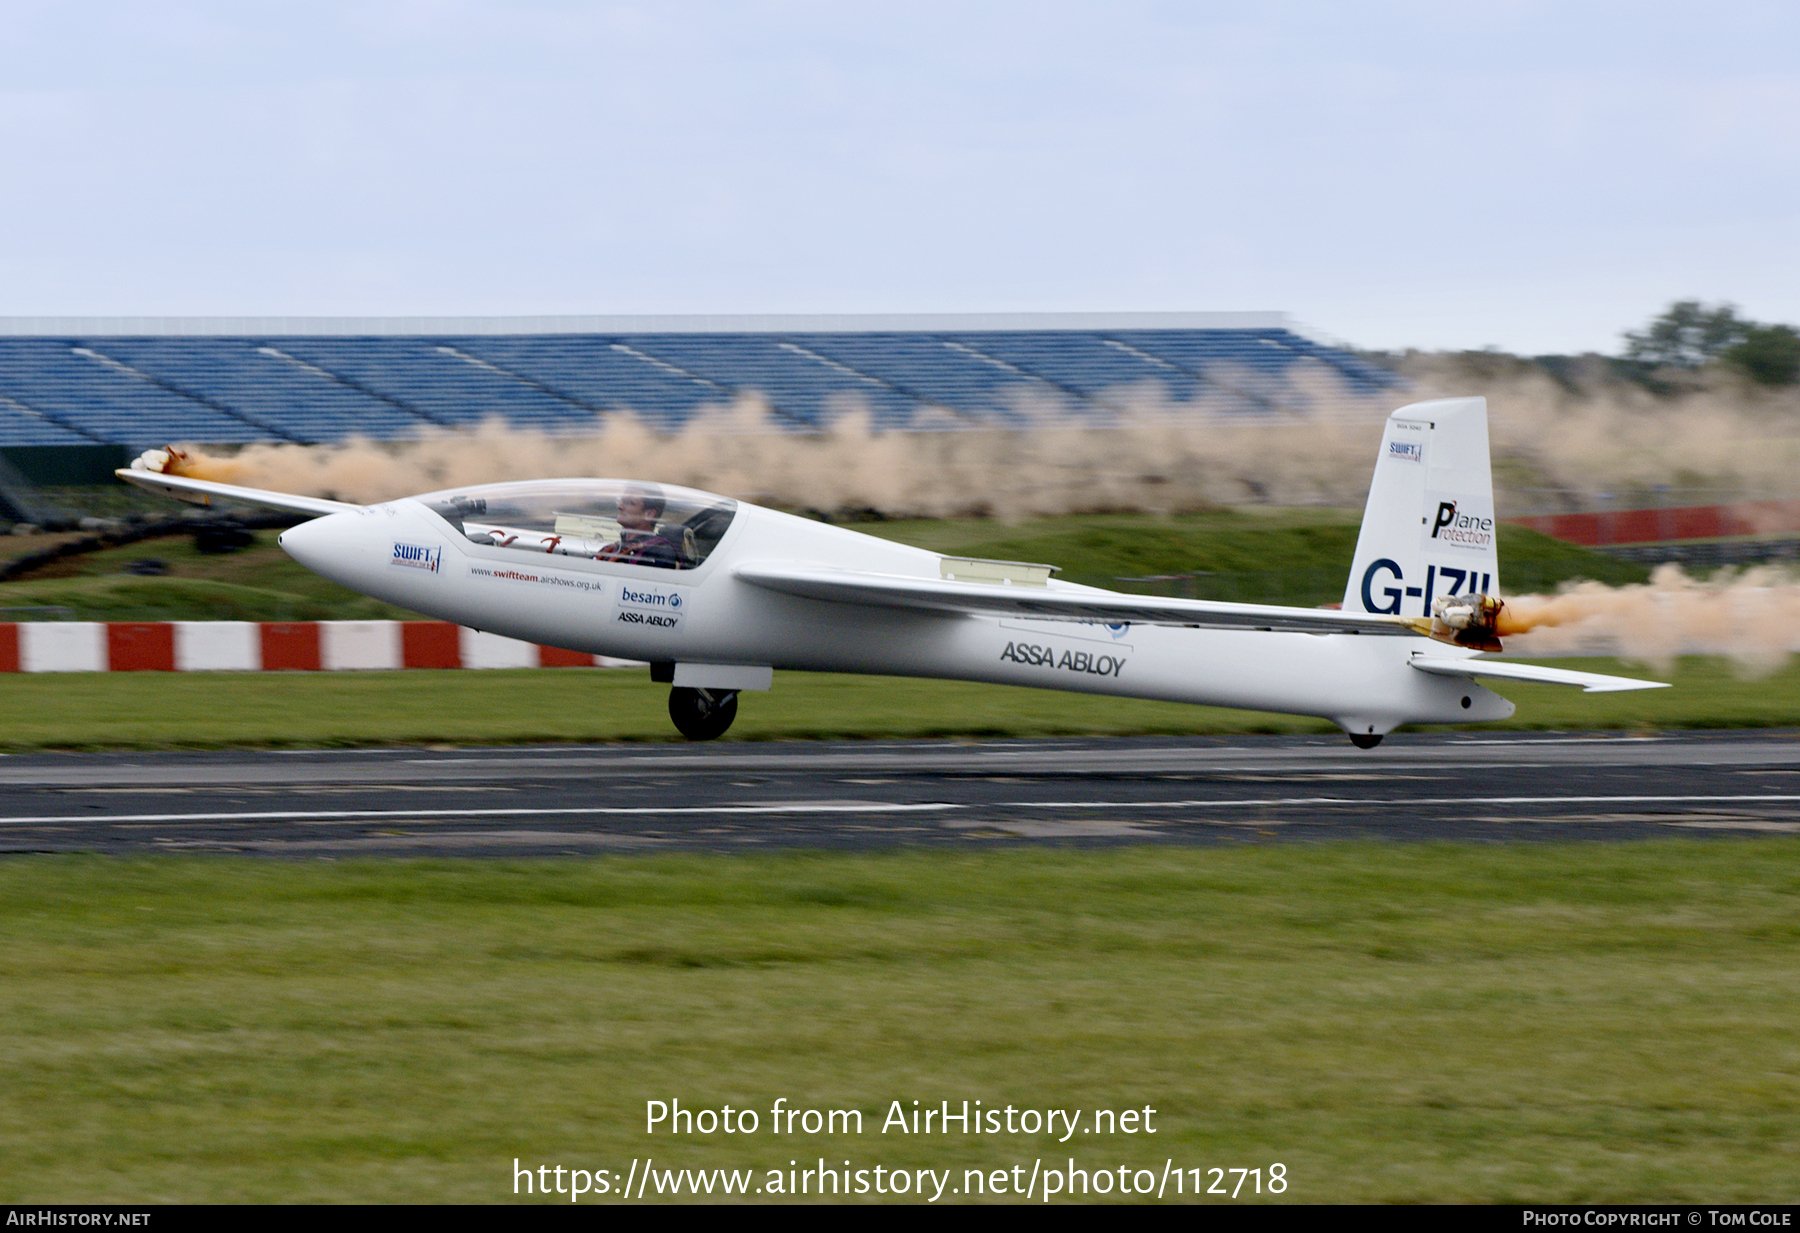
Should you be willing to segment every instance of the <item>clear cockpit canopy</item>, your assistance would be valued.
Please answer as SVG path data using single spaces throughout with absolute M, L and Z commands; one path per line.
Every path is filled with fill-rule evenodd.
M 669 569 L 692 569 L 701 564 L 721 540 L 737 510 L 736 501 L 695 490 L 644 482 L 595 479 L 560 479 L 484 485 L 429 494 L 417 498 L 473 542 L 528 553 L 568 556 Z

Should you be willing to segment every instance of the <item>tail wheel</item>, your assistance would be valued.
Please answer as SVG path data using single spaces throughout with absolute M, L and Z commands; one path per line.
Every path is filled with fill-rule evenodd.
M 716 690 L 676 687 L 670 693 L 668 708 L 673 723 L 685 738 L 698 741 L 717 739 L 731 727 L 737 712 L 737 690 Z
M 1380 744 L 1383 738 L 1382 734 L 1366 733 L 1347 733 L 1348 737 L 1352 744 L 1359 749 L 1371 749 Z

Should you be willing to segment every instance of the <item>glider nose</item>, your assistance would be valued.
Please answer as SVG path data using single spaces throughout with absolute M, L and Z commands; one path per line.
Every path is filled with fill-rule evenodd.
M 327 577 L 334 577 L 341 569 L 352 516 L 347 513 L 336 513 L 313 519 L 284 531 L 278 538 L 278 544 L 291 557 L 306 568 Z

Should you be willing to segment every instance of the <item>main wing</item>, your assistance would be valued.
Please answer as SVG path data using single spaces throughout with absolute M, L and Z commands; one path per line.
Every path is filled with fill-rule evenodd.
M 863 572 L 795 562 L 744 562 L 732 568 L 735 578 L 766 589 L 816 600 L 950 613 L 1106 623 L 1149 623 L 1213 628 L 1276 630 L 1292 632 L 1403 635 L 1420 633 L 1419 622 L 1410 618 L 1330 610 L 1256 605 L 1132 595 L 1068 586 L 988 584 Z
M 132 468 L 115 470 L 115 474 L 123 480 L 144 489 L 195 504 L 210 505 L 217 499 L 315 516 L 321 516 L 363 507 L 349 503 L 244 487 Z

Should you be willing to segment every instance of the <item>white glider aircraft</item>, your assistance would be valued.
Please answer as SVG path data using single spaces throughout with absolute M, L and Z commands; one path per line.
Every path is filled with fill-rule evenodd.
M 1515 706 L 1477 681 L 1494 678 L 1576 685 L 1590 691 L 1653 688 L 1657 683 L 1496 661 L 1499 577 L 1484 398 L 1416 403 L 1393 412 L 1387 423 L 1341 611 L 1131 595 L 1057 581 L 1052 566 L 946 556 L 699 491 L 623 480 L 569 478 L 472 486 L 363 506 L 166 474 L 169 453 L 154 450 L 117 475 L 135 485 L 197 503 L 228 500 L 316 516 L 282 534 L 279 544 L 302 565 L 358 592 L 454 623 L 533 642 L 651 663 L 652 679 L 672 685 L 668 710 L 689 739 L 715 739 L 731 726 L 740 691 L 771 689 L 773 669 L 954 678 L 1326 717 L 1366 749 L 1399 724 L 1504 720 Z

